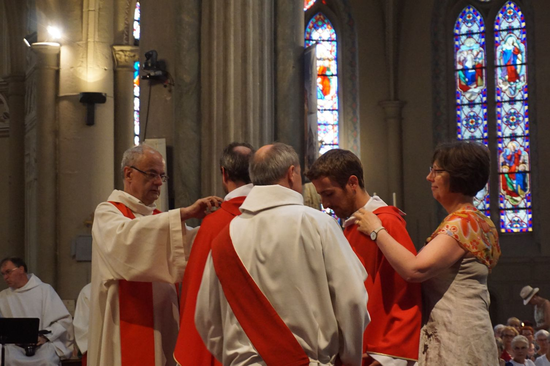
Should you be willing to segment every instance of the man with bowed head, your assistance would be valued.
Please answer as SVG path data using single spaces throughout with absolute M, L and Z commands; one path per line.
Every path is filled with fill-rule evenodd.
M 106 202 L 100 203 L 95 212 L 93 228 L 92 273 L 92 286 L 91 297 L 95 303 L 91 309 L 88 348 L 88 364 L 92 366 L 143 365 L 153 366 L 176 365 L 172 356 L 177 337 L 179 320 L 178 303 L 175 283 L 181 280 L 189 255 L 191 230 L 184 225 L 188 218 L 202 218 L 210 209 L 219 205 L 221 198 L 209 197 L 197 200 L 193 205 L 163 213 L 157 210 L 154 203 L 159 196 L 161 186 L 168 178 L 165 172 L 165 163 L 160 153 L 147 145 L 140 145 L 128 149 L 123 156 L 121 168 L 124 179 L 124 191 L 114 190 Z
M 362 208 L 373 212 L 381 219 L 383 228 L 396 237 L 404 248 L 416 256 L 416 250 L 406 230 L 406 224 L 399 209 L 388 205 L 377 196 L 370 196 L 365 189 L 362 164 L 358 157 L 350 151 L 339 149 L 334 149 L 327 152 L 317 159 L 306 174 L 315 187 L 324 207 L 332 209 L 338 217 L 345 219 L 344 233 L 354 251 L 362 262 L 368 274 L 365 286 L 369 295 L 368 310 L 372 319 L 364 333 L 363 350 L 365 354 L 364 366 L 412 366 L 418 358 L 418 353 L 421 323 L 422 319 L 421 306 L 422 301 L 420 284 L 410 283 L 406 281 L 396 272 L 380 250 L 372 238 L 359 233 L 352 214 Z
M 361 365 L 363 330 L 370 320 L 366 309 L 367 295 L 363 283 L 366 277 L 366 272 L 347 242 L 335 220 L 322 212 L 303 205 L 299 159 L 293 148 L 281 142 L 261 147 L 250 161 L 250 176 L 254 186 L 240 208 L 242 214 L 233 219 L 213 241 L 212 250 L 207 260 L 198 296 L 195 317 L 197 330 L 209 350 L 225 365 L 333 365 L 338 362 L 351 366 Z
M 179 365 L 186 366 L 207 366 L 220 364 L 206 348 L 196 329 L 194 321 L 197 295 L 199 290 L 206 261 L 211 248 L 212 241 L 231 220 L 240 214 L 239 208 L 252 188 L 249 172 L 249 160 L 255 150 L 250 144 L 246 143 L 233 142 L 225 148 L 220 159 L 220 167 L 223 187 L 226 195 L 220 209 L 204 219 L 193 243 L 188 265 L 185 271 L 182 283 L 182 293 L 180 303 L 180 330 L 174 356 Z

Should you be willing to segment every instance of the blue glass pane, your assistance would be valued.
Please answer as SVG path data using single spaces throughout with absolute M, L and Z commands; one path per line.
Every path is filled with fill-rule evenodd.
M 466 6 L 460 14 L 456 22 L 454 31 L 455 35 L 470 34 L 475 33 L 479 33 L 484 31 L 484 24 L 483 19 L 478 11 L 474 7 L 470 6 Z
M 522 136 L 529 136 L 529 118 L 527 101 L 515 101 L 517 102 L 497 103 L 497 137 Z
M 488 138 L 487 121 L 487 116 L 486 104 L 476 104 L 474 105 L 462 105 L 457 106 L 457 133 L 458 139 L 471 140 L 485 140 Z
M 501 231 L 507 233 L 511 233 L 528 232 L 532 231 L 532 210 L 528 209 L 522 209 L 520 210 L 502 210 L 500 214 L 500 219 Z

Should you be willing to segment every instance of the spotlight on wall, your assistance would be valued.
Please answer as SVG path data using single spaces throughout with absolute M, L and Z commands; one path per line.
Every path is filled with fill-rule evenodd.
M 37 33 L 36 31 L 24 37 L 24 43 L 29 47 L 31 47 L 32 44 L 37 42 Z
M 87 105 L 87 114 L 86 125 L 90 126 L 94 125 L 95 121 L 95 104 L 102 104 L 106 102 L 106 94 L 97 92 L 84 92 L 80 94 L 80 102 Z
M 60 28 L 55 26 L 47 26 L 47 31 L 49 35 L 52 40 L 58 40 L 62 37 L 62 33 Z
M 152 50 L 145 53 L 146 60 L 142 65 L 143 72 L 141 77 L 142 79 L 165 80 L 167 75 L 165 62 L 162 60 L 157 60 L 158 54 L 156 50 Z

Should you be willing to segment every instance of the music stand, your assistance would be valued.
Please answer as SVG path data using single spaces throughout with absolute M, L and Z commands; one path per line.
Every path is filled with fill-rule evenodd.
M 1 365 L 5 365 L 5 344 L 10 344 L 14 343 L 19 344 L 34 344 L 38 342 L 39 318 L 0 318 L 0 344 L 2 345 L 1 358 Z

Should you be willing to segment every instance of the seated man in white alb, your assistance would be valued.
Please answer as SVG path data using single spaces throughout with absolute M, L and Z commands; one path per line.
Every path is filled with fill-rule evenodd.
M 34 356 L 26 356 L 23 348 L 13 344 L 6 345 L 5 353 L 7 365 L 13 366 L 24 365 L 39 365 L 44 366 L 61 364 L 60 359 L 68 358 L 71 354 L 70 350 L 72 327 L 71 316 L 55 291 L 50 285 L 44 283 L 35 275 L 27 273 L 27 266 L 22 259 L 14 257 L 4 258 L 0 263 L 1 273 L 9 288 L 0 292 L 0 316 L 14 318 L 27 317 L 40 319 L 39 329 L 50 332 L 39 336 L 37 342 L 37 347 Z

